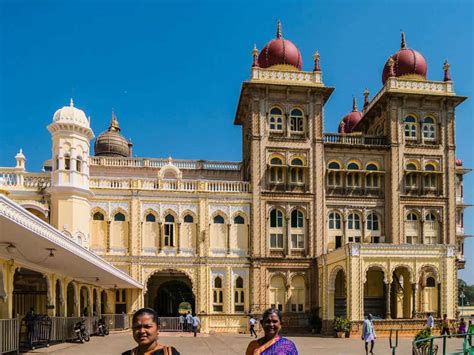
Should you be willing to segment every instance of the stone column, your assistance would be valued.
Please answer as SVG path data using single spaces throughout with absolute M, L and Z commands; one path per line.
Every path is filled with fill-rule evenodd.
M 385 318 L 387 319 L 391 319 L 391 283 L 389 282 L 385 284 L 386 294 L 386 313 Z
M 285 230 L 283 242 L 284 246 L 284 255 L 285 257 L 290 255 L 291 254 L 290 249 L 290 244 L 291 240 L 290 233 L 290 225 L 289 225 L 291 221 L 290 218 L 286 217 L 285 218 Z
M 160 253 L 162 248 L 162 223 L 160 222 L 158 222 L 158 248 L 157 252 Z
M 229 255 L 230 253 L 230 231 L 231 225 L 229 222 L 227 225 L 226 242 L 226 255 Z
M 106 253 L 108 253 L 110 252 L 110 248 L 111 242 L 110 243 L 111 227 L 111 220 L 107 221 L 106 239 Z
M 181 245 L 180 236 L 180 227 L 181 223 L 177 222 L 179 223 L 176 223 L 176 238 L 177 254 L 181 253 L 180 252 Z
M 412 283 L 412 302 L 413 300 L 412 309 L 412 318 L 416 318 L 417 316 L 417 293 L 418 287 L 417 283 Z

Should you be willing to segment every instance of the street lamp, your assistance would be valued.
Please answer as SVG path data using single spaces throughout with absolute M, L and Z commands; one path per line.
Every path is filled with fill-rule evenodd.
M 459 296 L 461 299 L 461 317 L 463 316 L 464 300 L 466 296 L 465 297 L 464 290 L 464 285 L 461 285 L 460 289 L 461 289 L 460 295 Z

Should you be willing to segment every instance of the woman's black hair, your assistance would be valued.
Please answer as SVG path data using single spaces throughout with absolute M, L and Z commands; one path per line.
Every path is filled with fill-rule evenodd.
M 151 316 L 152 320 L 158 325 L 160 325 L 160 320 L 155 310 L 150 308 L 141 308 L 135 312 L 132 318 L 132 322 L 134 322 L 141 316 L 146 314 L 147 315 Z
M 269 318 L 270 315 L 275 314 L 277 315 L 281 323 L 282 319 L 282 312 L 279 310 L 275 308 L 269 308 L 264 312 L 262 317 L 263 321 L 264 321 Z

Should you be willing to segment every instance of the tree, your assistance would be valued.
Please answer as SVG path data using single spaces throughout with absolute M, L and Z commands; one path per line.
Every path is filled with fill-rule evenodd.
M 460 295 L 461 295 L 461 291 L 463 292 L 465 296 L 464 301 L 464 305 L 474 305 L 474 285 L 469 285 L 464 281 L 461 279 L 459 279 L 458 284 L 458 301 L 461 306 L 462 302 Z

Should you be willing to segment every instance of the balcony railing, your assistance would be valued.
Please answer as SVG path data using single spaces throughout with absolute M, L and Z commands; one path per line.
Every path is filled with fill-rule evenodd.
M 251 190 L 250 183 L 241 181 L 210 181 L 188 180 L 167 180 L 145 179 L 111 178 L 102 177 L 98 178 L 90 178 L 90 189 L 132 189 L 150 190 L 169 191 L 192 192 L 211 192 L 234 193 L 249 193 Z
M 51 177 L 50 173 L 30 173 L 19 170 L 12 168 L 0 168 L 0 188 L 7 189 L 7 190 L 24 189 L 38 190 L 46 188 L 51 186 Z
M 161 168 L 169 164 L 175 166 L 180 169 L 194 169 L 215 170 L 236 171 L 240 171 L 241 167 L 241 162 L 235 162 L 208 161 L 200 160 L 177 160 L 171 159 L 149 158 L 126 158 L 104 157 L 100 157 L 92 156 L 89 161 L 91 166 L 121 167 L 138 168 L 146 167 L 149 168 Z
M 346 145 L 372 146 L 387 146 L 387 141 L 385 137 L 376 136 L 354 135 L 342 134 L 330 133 L 326 133 L 323 137 L 323 141 L 325 144 Z

